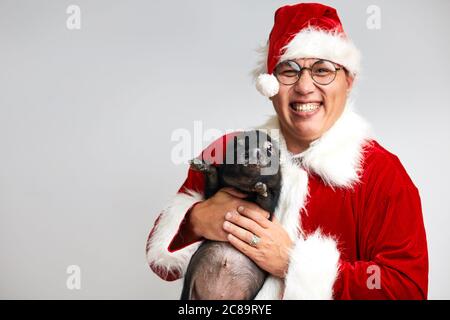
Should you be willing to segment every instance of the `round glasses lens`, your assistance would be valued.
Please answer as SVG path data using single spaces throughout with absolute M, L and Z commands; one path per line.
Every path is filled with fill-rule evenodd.
M 311 66 L 311 75 L 314 81 L 319 84 L 324 85 L 326 85 L 330 83 L 335 79 L 337 70 L 333 63 L 324 60 L 320 60 L 316 62 Z
M 276 67 L 275 74 L 279 82 L 285 85 L 291 85 L 297 82 L 299 74 L 300 69 L 299 67 L 295 62 L 291 61 L 285 61 L 283 62 L 282 62 Z

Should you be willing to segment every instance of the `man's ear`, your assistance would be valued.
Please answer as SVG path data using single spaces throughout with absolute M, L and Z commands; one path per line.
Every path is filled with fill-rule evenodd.
M 355 79 L 354 78 L 355 76 L 349 73 L 346 73 L 347 90 L 349 92 L 350 92 L 353 86 L 353 84 Z

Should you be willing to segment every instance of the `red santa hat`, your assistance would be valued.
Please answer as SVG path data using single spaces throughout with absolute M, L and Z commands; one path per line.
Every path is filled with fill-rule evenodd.
M 329 60 L 344 66 L 354 76 L 360 71 L 360 52 L 346 35 L 336 10 L 331 7 L 314 3 L 302 3 L 300 4 L 283 6 L 276 11 L 274 25 L 269 37 L 268 44 L 264 51 L 264 58 L 256 73 L 256 87 L 265 97 L 271 97 L 277 94 L 279 89 L 279 84 L 273 73 L 278 63 L 285 60 L 292 60 L 302 58 L 317 58 Z

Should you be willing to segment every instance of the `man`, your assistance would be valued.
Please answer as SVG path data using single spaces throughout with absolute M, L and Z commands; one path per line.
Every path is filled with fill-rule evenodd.
M 228 241 L 270 274 L 256 299 L 427 299 L 428 265 L 427 247 L 419 193 L 397 157 L 384 149 L 372 138 L 368 124 L 353 111 L 348 96 L 359 71 L 360 53 L 345 34 L 335 9 L 319 4 L 299 4 L 282 7 L 276 11 L 274 25 L 270 35 L 264 61 L 257 78 L 257 89 L 271 100 L 277 115 L 262 127 L 269 129 L 280 128 L 279 143 L 283 158 L 280 163 L 283 180 L 280 199 L 272 220 L 267 219 L 268 213 L 243 199 L 245 195 L 230 189 L 224 189 L 205 201 L 202 196 L 204 186 L 201 174 L 190 170 L 186 180 L 173 200 L 158 218 L 148 240 L 147 255 L 151 268 L 165 280 L 175 280 L 182 276 L 192 255 L 203 239 Z M 201 153 L 206 158 L 224 143 L 219 139 Z

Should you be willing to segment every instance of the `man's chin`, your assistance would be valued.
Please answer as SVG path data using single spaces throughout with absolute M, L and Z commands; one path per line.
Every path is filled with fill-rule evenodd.
M 296 126 L 295 131 L 294 129 L 295 135 L 295 137 L 302 141 L 312 141 L 316 140 L 321 137 L 321 132 L 314 126 L 306 126 L 303 124 L 300 126 Z

